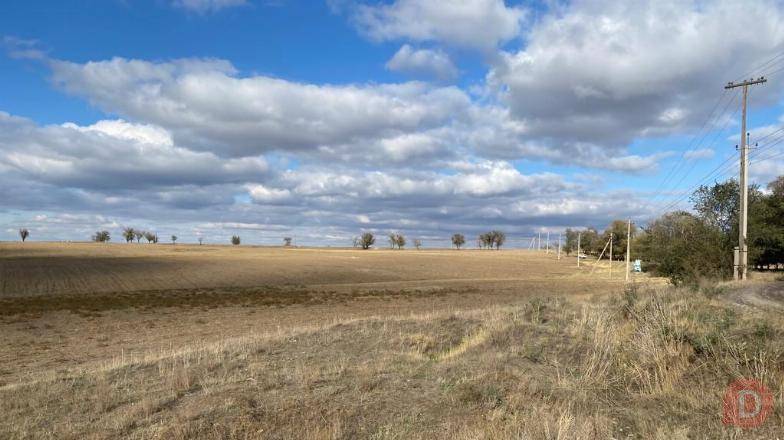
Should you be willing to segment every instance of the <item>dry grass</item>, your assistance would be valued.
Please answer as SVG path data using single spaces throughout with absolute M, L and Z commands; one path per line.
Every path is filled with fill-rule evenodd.
M 404 317 L 376 317 L 274 331 L 123 358 L 67 374 L 49 374 L 0 388 L 0 438 L 341 438 L 407 439 L 418 438 L 486 439 L 723 438 L 777 438 L 784 428 L 784 344 L 781 339 L 782 319 L 777 313 L 737 307 L 722 298 L 688 291 L 661 289 L 579 301 L 557 296 L 529 298 L 519 305 L 488 307 L 471 311 L 421 313 Z M 776 408 L 763 427 L 743 432 L 721 426 L 721 398 L 727 383 L 739 377 L 761 380 L 776 394 Z
M 624 293 L 619 279 L 608 280 L 602 270 L 577 272 L 571 260 L 554 261 L 554 256 L 522 251 L 378 251 L 170 246 L 25 243 L 0 245 L 0 438 L 297 438 L 450 439 L 775 438 L 784 430 L 784 349 L 779 292 L 760 280 L 753 295 L 732 291 L 738 286 L 705 287 L 702 292 L 649 288 Z M 762 428 L 741 432 L 721 426 L 721 397 L 729 381 L 740 378 L 757 378 L 776 393 L 776 410 Z

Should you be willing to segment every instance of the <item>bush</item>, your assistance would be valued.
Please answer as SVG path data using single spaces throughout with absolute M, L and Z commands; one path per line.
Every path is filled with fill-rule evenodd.
M 237 235 L 233 235 L 231 238 L 231 243 L 234 245 L 240 245 L 241 241 L 240 237 Z

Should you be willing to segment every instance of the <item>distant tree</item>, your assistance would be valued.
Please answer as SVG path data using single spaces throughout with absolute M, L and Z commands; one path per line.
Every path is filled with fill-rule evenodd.
M 565 241 L 563 249 L 568 256 L 573 252 L 577 252 L 578 242 L 578 237 L 579 231 L 576 231 L 568 227 L 565 232 Z
M 490 237 L 490 248 L 495 244 L 496 250 L 500 250 L 501 246 L 506 242 L 506 236 L 504 232 L 496 230 L 494 230 L 489 233 Z
M 157 242 L 157 237 L 154 233 L 150 232 L 144 232 L 144 237 L 147 241 L 149 243 Z
M 596 255 L 598 256 L 604 247 L 606 243 L 594 228 L 587 228 L 581 232 L 581 251 L 586 254 Z
M 288 247 L 291 246 L 292 242 L 292 237 L 285 237 L 283 238 L 284 244 L 284 246 Z
M 418 250 L 420 249 L 422 245 L 422 241 L 419 239 L 415 239 L 413 243 L 414 243 L 415 248 Z
M 144 231 L 139 230 L 135 230 L 134 233 L 135 238 L 138 244 L 140 241 L 144 236 Z
M 176 242 L 178 238 L 176 235 L 172 235 L 171 238 L 172 243 L 173 245 L 177 243 Z
M 484 233 L 479 235 L 477 240 L 478 246 L 482 249 L 492 247 L 492 237 L 488 234 L 490 233 Z
M 356 248 L 359 247 L 360 241 L 360 237 L 356 237 L 356 236 L 352 238 L 352 247 Z
M 626 220 L 614 220 L 604 232 L 604 239 L 605 243 L 609 240 L 611 233 L 613 238 L 613 252 L 612 259 L 616 260 L 625 258 L 626 249 L 628 224 Z M 632 239 L 636 234 L 636 226 L 632 224 L 631 231 Z M 609 248 L 607 252 L 609 253 Z
M 157 234 L 153 234 L 153 244 L 155 244 L 159 242 L 159 238 Z
M 370 248 L 375 242 L 375 238 L 373 234 L 369 232 L 365 232 L 360 236 L 359 243 L 362 248 L 366 250 Z
M 455 233 L 457 234 L 453 234 L 452 238 L 451 238 L 453 246 L 454 246 L 459 250 L 465 243 L 465 238 L 463 234 Z
M 22 241 L 23 243 L 28 238 L 29 234 L 29 230 L 25 228 L 21 228 L 20 230 L 19 228 L 19 234 Z
M 123 230 L 122 234 L 126 241 L 128 243 L 132 242 L 135 238 L 136 231 L 133 228 L 129 227 L 124 227 Z
M 503 245 L 506 239 L 505 233 L 501 231 L 495 230 L 491 231 L 480 235 L 479 234 L 478 241 L 480 248 L 484 248 L 491 249 L 494 247 L 498 250 Z
M 231 243 L 234 245 L 240 245 L 241 241 L 240 236 L 236 235 L 233 235 L 231 238 Z
M 92 237 L 93 241 L 102 243 L 109 242 L 111 238 L 109 232 L 105 230 L 101 231 L 99 231 L 95 233 Z
M 199 236 L 201 237 L 198 237 L 198 240 L 200 247 L 203 243 L 203 237 Z
M 391 233 L 389 236 L 389 241 L 392 248 L 396 247 L 397 245 L 398 249 L 402 249 L 406 245 L 406 241 L 405 237 L 401 234 L 395 233 Z

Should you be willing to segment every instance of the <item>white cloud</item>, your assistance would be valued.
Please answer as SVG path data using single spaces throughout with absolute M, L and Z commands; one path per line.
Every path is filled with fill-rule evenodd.
M 714 149 L 708 148 L 698 149 L 688 150 L 684 153 L 683 157 L 688 160 L 706 159 L 710 159 L 714 157 L 715 153 Z
M 433 77 L 442 80 L 449 80 L 457 77 L 458 71 L 447 54 L 440 50 L 419 49 L 415 50 L 409 45 L 405 43 L 386 64 L 387 69 L 412 75 Z
M 290 191 L 286 189 L 270 188 L 260 184 L 248 185 L 247 188 L 249 194 L 254 201 L 261 203 L 271 203 L 283 201 L 290 197 Z
M 247 5 L 247 0 L 173 0 L 172 4 L 176 7 L 182 8 L 191 11 L 201 14 L 215 12 L 225 8 Z
M 204 185 L 257 181 L 267 176 L 268 166 L 263 156 L 223 159 L 209 152 L 196 152 L 175 145 L 167 130 L 155 126 L 129 123 L 123 120 L 103 120 L 89 126 L 79 126 L 70 122 L 59 126 L 38 126 L 31 121 L 0 112 L 0 164 L 18 173 L 41 182 L 80 188 L 134 188 L 193 184 Z
M 755 2 L 718 1 L 714 2 L 665 0 L 653 2 L 602 2 L 590 0 L 576 0 L 557 13 L 545 16 L 532 27 L 526 36 L 527 45 L 520 51 L 508 54 L 491 70 L 488 79 L 509 106 L 513 117 L 525 122 L 530 136 L 601 145 L 609 147 L 626 145 L 638 136 L 655 136 L 693 129 L 701 124 L 722 92 L 724 84 L 753 65 L 780 52 L 784 38 L 784 12 L 778 3 L 766 0 Z M 757 94 L 756 105 L 774 102 L 782 90 L 781 86 L 768 84 L 764 95 Z
M 80 64 L 62 61 L 51 62 L 55 83 L 74 94 L 85 97 L 105 110 L 163 127 L 170 131 L 177 142 L 227 155 L 244 156 L 272 150 L 314 151 L 321 147 L 330 147 L 411 133 L 446 124 L 465 113 L 470 104 L 470 98 L 456 87 L 434 87 L 418 82 L 378 85 L 348 85 L 342 86 L 302 84 L 263 76 L 238 78 L 228 62 L 216 60 L 182 60 L 160 63 L 115 58 L 109 61 Z
M 372 5 L 361 5 L 357 7 L 353 18 L 361 32 L 373 39 L 382 41 L 402 39 L 421 42 L 436 41 L 458 46 L 488 50 L 494 49 L 499 43 L 513 39 L 519 34 L 521 21 L 525 15 L 523 8 L 506 6 L 503 0 L 397 0 L 390 4 Z

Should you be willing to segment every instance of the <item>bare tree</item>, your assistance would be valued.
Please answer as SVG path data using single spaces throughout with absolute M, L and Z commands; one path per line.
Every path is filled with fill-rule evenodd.
M 493 238 L 490 233 L 484 233 L 479 235 L 478 239 L 478 243 L 480 248 L 492 248 L 493 244 Z
M 144 236 L 144 231 L 139 230 L 135 230 L 134 233 L 137 243 L 140 243 L 140 241 Z
M 234 245 L 240 245 L 241 241 L 240 236 L 236 235 L 233 235 L 231 238 L 231 243 Z
M 494 230 L 488 233 L 489 239 L 489 244 L 491 249 L 495 245 L 496 250 L 500 250 L 500 247 L 505 243 L 506 237 L 505 232 Z
M 420 249 L 422 245 L 422 241 L 419 239 L 415 239 L 413 243 L 414 243 L 415 248 L 418 250 Z
M 292 237 L 285 237 L 283 238 L 284 244 L 284 246 L 288 247 L 291 246 L 292 242 Z
M 203 237 L 199 236 L 201 237 L 198 237 L 198 240 L 200 247 L 203 243 Z
M 172 235 L 171 238 L 172 244 L 175 245 L 178 238 L 176 235 Z
M 401 234 L 397 233 L 391 233 L 389 236 L 389 241 L 392 248 L 396 246 L 400 249 L 401 249 L 405 246 L 406 242 L 406 241 L 405 237 Z
M 496 230 L 492 230 L 492 231 L 479 235 L 478 240 L 479 247 L 482 248 L 493 249 L 494 247 L 498 250 L 504 243 L 506 239 L 505 233 L 501 231 Z
M 359 247 L 360 241 L 360 237 L 353 237 L 352 240 L 352 247 L 356 248 Z
M 22 241 L 23 243 L 28 238 L 29 234 L 29 230 L 25 228 L 21 228 L 20 230 L 19 228 L 19 234 Z
M 144 232 L 144 237 L 148 242 L 149 243 L 157 243 L 157 235 L 151 232 Z
M 93 236 L 92 239 L 93 241 L 102 243 L 109 242 L 111 238 L 109 232 L 105 230 L 101 231 L 97 231 Z
M 133 228 L 129 227 L 124 227 L 123 230 L 122 235 L 125 239 L 127 243 L 129 243 L 133 241 L 135 237 L 135 231 Z
M 369 232 L 364 232 L 361 236 L 359 241 L 362 248 L 366 250 L 370 248 L 375 242 L 375 238 L 373 234 Z
M 463 234 L 455 233 L 457 234 L 453 234 L 452 239 L 452 244 L 459 250 L 465 243 L 465 238 Z

